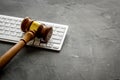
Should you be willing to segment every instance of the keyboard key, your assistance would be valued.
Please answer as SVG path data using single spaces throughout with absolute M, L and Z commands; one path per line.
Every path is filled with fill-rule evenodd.
M 47 43 L 47 46 L 46 47 L 50 48 L 54 45 L 51 43 Z
M 58 40 L 54 39 L 49 42 L 51 43 L 60 44 L 61 43 L 60 40 Z
M 15 28 L 10 28 L 10 31 L 15 31 Z
M 3 30 L 4 28 L 4 27 L 0 25 L 0 30 Z
M 61 36 L 53 35 L 51 38 L 53 39 L 60 40 L 63 38 Z
M 58 49 L 59 49 L 59 45 L 57 44 L 53 44 L 53 48 Z
M 57 29 L 57 32 L 64 33 L 64 29 Z
M 16 36 L 21 37 L 22 37 L 22 33 L 18 32 L 17 31 Z
M 8 35 L 9 30 L 5 30 L 4 33 Z
M 4 30 L 0 30 L 0 34 L 4 33 Z
M 9 31 L 9 28 L 8 27 L 3 30 L 5 30 Z

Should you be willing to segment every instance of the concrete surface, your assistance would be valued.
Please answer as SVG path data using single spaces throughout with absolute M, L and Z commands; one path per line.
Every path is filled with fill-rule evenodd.
M 0 80 L 120 80 L 120 0 L 0 0 L 0 14 L 21 17 L 29 16 L 35 19 L 52 22 L 64 24 L 66 24 L 70 26 L 62 50 L 59 52 L 41 49 L 30 47 L 26 47 L 22 49 L 19 53 L 8 65 L 0 74 Z M 11 47 L 14 45 L 9 43 L 0 42 L 0 55 L 1 55 Z

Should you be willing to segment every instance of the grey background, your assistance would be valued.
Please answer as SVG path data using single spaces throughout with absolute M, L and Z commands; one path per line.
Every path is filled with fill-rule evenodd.
M 24 17 L 28 16 L 32 18 L 41 20 L 51 22 L 69 25 L 69 29 L 62 49 L 60 52 L 36 48 L 27 46 L 22 49 L 6 67 L 1 73 L 0 71 L 0 80 L 120 80 L 120 0 L 0 0 L 0 14 L 19 17 Z M 0 42 L 0 55 L 1 55 L 15 44 Z

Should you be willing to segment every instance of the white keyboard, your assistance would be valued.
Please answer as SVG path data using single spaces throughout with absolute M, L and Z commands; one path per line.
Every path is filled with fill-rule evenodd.
M 22 38 L 23 34 L 23 31 L 22 33 L 20 26 L 21 28 L 21 22 L 23 19 L 24 18 L 12 17 L 13 16 L 0 15 L 0 41 L 4 41 L 9 42 L 16 43 Z M 27 45 L 38 47 L 43 48 L 54 50 L 59 51 L 61 50 L 65 37 L 68 29 L 68 26 L 66 25 L 64 25 L 53 23 L 41 21 L 37 21 L 43 23 L 49 26 L 52 26 L 53 28 L 53 36 L 52 34 L 50 41 L 49 39 L 48 43 L 40 43 L 40 39 L 36 38 L 30 41 Z

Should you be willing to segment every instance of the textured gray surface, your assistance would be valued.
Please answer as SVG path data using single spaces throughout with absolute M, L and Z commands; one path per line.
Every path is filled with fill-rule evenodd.
M 8 65 L 0 74 L 0 80 L 55 80 L 120 80 L 120 1 L 118 0 L 0 0 L 0 14 L 2 14 L 12 16 L 22 17 L 29 16 L 35 19 L 52 22 L 64 24 L 66 24 L 70 26 L 62 50 L 59 52 L 41 49 L 30 47 L 26 47 L 22 49 L 19 53 Z M 0 55 L 1 55 L 11 47 L 13 46 L 13 44 L 0 42 Z

